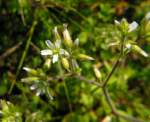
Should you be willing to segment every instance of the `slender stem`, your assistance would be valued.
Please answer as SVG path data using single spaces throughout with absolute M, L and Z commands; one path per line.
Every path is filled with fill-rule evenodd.
M 20 71 L 25 59 L 30 45 L 31 41 L 35 28 L 35 27 L 37 23 L 37 21 L 34 21 L 30 29 L 29 33 L 29 37 L 26 43 L 25 50 L 24 50 L 20 61 L 19 64 L 18 69 L 17 67 L 16 77 L 19 75 Z
M 72 108 L 71 101 L 69 95 L 69 93 L 66 82 L 65 81 L 64 79 L 63 82 L 65 92 L 67 99 L 69 107 L 70 112 L 72 113 Z M 64 75 L 62 68 L 60 60 L 58 62 L 59 73 L 61 77 L 63 77 L 63 73 Z
M 102 89 L 107 102 L 109 106 L 112 111 L 112 113 L 116 115 L 116 109 L 112 102 L 107 90 L 104 86 Z
M 69 95 L 69 92 L 65 81 L 63 82 L 64 84 L 63 83 L 64 87 L 64 88 L 67 99 L 69 105 L 69 109 L 72 114 L 72 107 Z
M 90 79 L 92 80 L 87 79 L 83 76 L 79 75 L 75 75 L 75 77 L 88 83 L 95 85 L 99 87 L 103 87 L 101 86 L 103 85 L 98 82 L 95 82 L 97 81 Z
M 19 43 L 12 47 L 8 49 L 1 55 L 0 56 L 0 60 L 3 60 L 4 59 L 16 51 L 22 44 L 22 42 L 19 42 Z
M 103 89 L 102 87 L 104 95 L 109 106 L 113 114 L 117 116 L 118 117 L 120 117 L 128 121 L 135 122 L 145 122 L 142 120 L 140 120 L 134 117 L 127 115 L 119 113 L 113 103 L 106 88 L 104 87 Z
M 120 56 L 115 63 L 112 69 L 106 78 L 106 79 L 103 84 L 103 87 L 107 87 L 106 86 L 109 80 L 113 74 L 117 67 L 120 61 Z
M 124 47 L 125 39 L 126 39 L 124 35 L 122 38 L 122 42 L 120 46 L 120 52 L 119 56 L 114 65 L 112 69 L 106 78 L 106 79 L 103 84 L 103 87 L 107 87 L 106 86 L 109 80 L 118 66 L 119 62 L 120 62 L 121 58 L 124 54 Z
M 17 69 L 16 75 L 16 79 L 17 79 L 17 78 L 19 74 L 25 59 L 28 51 L 31 40 L 34 32 L 35 27 L 37 23 L 37 21 L 34 21 L 31 27 L 29 32 L 29 36 L 27 42 L 26 43 L 25 50 L 24 50 L 20 61 Z M 8 93 L 11 94 L 11 93 L 16 82 L 17 81 L 15 80 L 14 80 L 11 85 Z

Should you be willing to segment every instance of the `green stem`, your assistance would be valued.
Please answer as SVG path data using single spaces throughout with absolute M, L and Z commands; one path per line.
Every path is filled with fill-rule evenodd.
M 34 21 L 31 27 L 29 32 L 29 36 L 27 42 L 26 43 L 25 50 L 24 50 L 20 61 L 18 66 L 16 74 L 16 78 L 12 83 L 11 85 L 8 93 L 11 94 L 11 93 L 16 82 L 16 80 L 19 74 L 22 67 L 27 54 L 31 41 L 35 28 L 35 27 L 37 23 L 37 21 Z
M 120 56 L 115 63 L 112 69 L 106 78 L 106 79 L 103 84 L 103 87 L 107 87 L 106 86 L 109 80 L 113 74 L 117 67 L 120 61 Z
M 71 101 L 69 95 L 69 93 L 66 82 L 65 81 L 64 79 L 63 83 L 66 96 L 68 103 L 70 112 L 72 113 L 72 108 Z M 60 60 L 58 62 L 59 73 L 62 78 L 64 74 L 62 68 Z

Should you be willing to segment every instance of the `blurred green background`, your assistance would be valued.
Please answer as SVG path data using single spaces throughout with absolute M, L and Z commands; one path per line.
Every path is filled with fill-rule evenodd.
M 92 78 L 94 74 L 91 67 L 95 64 L 99 66 L 102 71 L 102 75 L 105 77 L 107 73 L 111 70 L 112 65 L 115 60 L 118 53 L 118 49 L 109 47 L 110 42 L 112 42 L 118 38 L 115 35 L 114 21 L 115 19 L 119 20 L 124 17 L 130 22 L 134 20 L 140 23 L 143 18 L 150 9 L 150 0 L 0 0 L 0 99 L 4 101 L 1 102 L 0 108 L 5 107 L 6 115 L 0 117 L 5 122 L 23 122 L 21 121 L 30 122 L 110 122 L 106 119 L 111 118 L 111 122 L 126 122 L 125 120 L 116 118 L 111 112 L 100 89 L 95 90 L 96 87 L 71 77 L 64 79 L 67 85 L 69 96 L 69 100 L 65 92 L 63 81 L 54 81 L 50 83 L 50 90 L 54 100 L 49 100 L 44 94 L 38 97 L 30 90 L 28 85 L 21 82 L 21 78 L 28 76 L 22 69 L 22 66 L 26 66 L 37 69 L 43 70 L 43 64 L 45 60 L 41 57 L 39 51 L 46 48 L 45 40 L 49 39 L 52 40 L 53 36 L 52 30 L 56 26 L 61 28 L 63 23 L 67 23 L 73 39 L 77 37 L 79 38 L 81 51 L 95 58 L 95 62 L 79 62 L 80 66 L 82 69 L 82 74 L 88 78 Z M 108 87 L 110 95 L 116 106 L 120 111 L 125 113 L 142 119 L 146 122 L 150 121 L 150 58 L 144 58 L 137 54 L 129 54 L 123 62 L 123 63 L 117 70 L 111 79 Z M 150 54 L 149 39 L 142 39 L 138 43 L 146 52 Z M 52 66 L 51 69 L 46 71 L 49 76 L 58 74 L 55 71 L 55 67 Z M 13 82 L 15 82 L 12 92 L 10 89 Z M 5 101 L 10 101 L 12 105 L 7 105 Z M 26 56 L 22 62 L 22 55 Z M 15 115 L 16 119 L 12 119 Z M 37 22 L 35 26 L 33 24 Z M 6 120 L 12 118 L 8 121 Z

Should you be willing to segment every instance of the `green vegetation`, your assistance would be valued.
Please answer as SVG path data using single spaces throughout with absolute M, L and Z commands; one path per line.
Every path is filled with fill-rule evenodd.
M 150 48 L 150 0 L 121 1 L 101 0 L 40 0 L 10 0 L 12 1 L 0 0 L 0 22 L 1 26 L 0 37 L 0 121 L 5 122 L 150 122 L 150 117 Z

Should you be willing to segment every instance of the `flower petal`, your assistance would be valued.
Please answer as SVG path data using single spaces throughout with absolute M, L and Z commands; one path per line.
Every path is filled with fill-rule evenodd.
M 48 49 L 44 49 L 46 50 L 42 50 L 41 53 L 40 51 L 41 55 L 46 55 L 44 56 L 48 55 L 52 55 L 54 53 L 50 50 Z
M 62 49 L 61 48 L 59 53 L 60 55 L 69 56 L 69 54 L 66 50 Z
M 41 96 L 39 95 L 43 92 L 41 90 L 37 90 L 36 95 L 37 96 Z
M 55 26 L 54 29 L 55 38 L 60 40 L 60 36 L 58 32 L 57 26 Z
M 56 40 L 55 45 L 56 48 L 60 48 L 61 44 L 61 40 Z
M 133 31 L 138 27 L 138 23 L 134 21 L 130 24 L 129 23 L 129 28 L 128 32 L 132 32 Z
M 53 55 L 52 63 L 54 63 L 58 61 L 58 54 L 54 54 L 56 55 Z
M 27 67 L 23 67 L 23 71 L 24 70 L 28 72 L 32 70 L 32 69 Z
M 150 12 L 148 12 L 145 17 L 147 21 L 148 20 L 150 19 Z
M 116 25 L 120 25 L 120 22 L 118 20 L 114 20 L 114 22 Z
M 54 44 L 49 40 L 46 40 L 45 42 L 47 46 L 51 49 L 54 48 Z
M 74 42 L 74 43 L 77 47 L 79 44 L 79 38 L 76 38 Z

